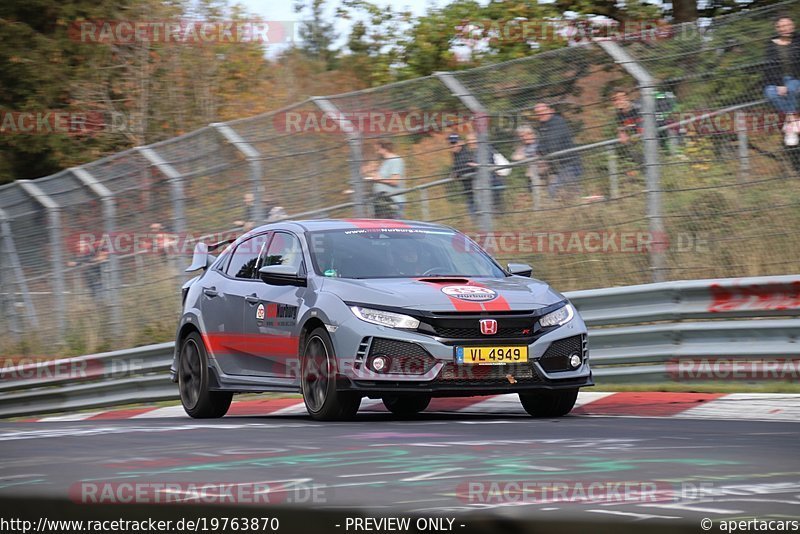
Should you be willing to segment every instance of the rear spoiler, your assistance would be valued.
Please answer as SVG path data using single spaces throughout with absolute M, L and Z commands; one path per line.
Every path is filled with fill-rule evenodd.
M 211 265 L 212 265 L 216 257 L 209 253 L 212 252 L 235 241 L 235 237 L 209 245 L 202 242 L 196 244 L 193 253 L 192 264 L 186 268 L 185 272 L 192 272 L 201 269 L 205 270 Z

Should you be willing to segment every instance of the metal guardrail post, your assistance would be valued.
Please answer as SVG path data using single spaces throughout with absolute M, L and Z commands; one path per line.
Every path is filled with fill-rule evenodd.
M 346 133 L 350 152 L 350 185 L 353 191 L 354 204 L 356 217 L 364 217 L 372 214 L 371 206 L 367 204 L 363 179 L 361 172 L 361 168 L 363 161 L 363 142 L 361 134 L 352 122 L 328 99 L 321 97 L 312 97 L 311 101 L 322 111 L 339 124 L 341 130 Z
M 637 63 L 635 59 L 623 48 L 617 42 L 597 40 L 597 44 L 636 80 L 639 88 L 642 105 L 641 114 L 643 121 L 644 161 L 647 180 L 648 198 L 648 211 L 649 229 L 651 238 L 650 259 L 653 282 L 660 282 L 665 280 L 665 259 L 663 251 L 668 244 L 665 234 L 663 220 L 661 214 L 661 199 L 658 128 L 656 120 L 656 100 L 655 96 L 656 80 L 647 70 Z
M 48 219 L 48 228 L 52 274 L 53 284 L 53 291 L 55 295 L 56 318 L 58 333 L 62 341 L 66 333 L 66 319 L 67 315 L 64 272 L 65 266 L 63 251 L 61 216 L 61 207 L 50 197 L 45 194 L 39 187 L 29 180 L 19 180 L 18 182 L 21 188 L 47 211 Z
M 250 166 L 251 193 L 253 196 L 253 206 L 252 213 L 248 214 L 252 221 L 257 221 L 256 226 L 265 223 L 267 214 L 264 211 L 263 199 L 265 191 L 265 188 L 262 182 L 262 167 L 261 160 L 262 156 L 258 150 L 246 141 L 231 127 L 224 123 L 212 123 L 210 126 L 220 133 L 225 140 L 231 144 L 240 152 L 244 155 Z
M 748 139 L 746 115 L 743 111 L 737 111 L 734 116 L 734 122 L 737 135 L 737 144 L 739 164 L 739 170 L 738 177 L 740 183 L 746 182 L 748 178 L 750 170 L 750 165 L 748 149 Z
M 485 106 L 450 72 L 438 72 L 434 75 L 443 83 L 452 94 L 460 100 L 469 111 L 475 115 L 476 131 L 478 142 L 478 174 L 476 188 L 476 196 L 478 208 L 479 228 L 484 232 L 492 232 L 493 201 L 492 197 L 490 169 L 491 162 L 491 150 L 489 142 L 489 116 Z
M 77 167 L 70 169 L 73 175 L 94 194 L 100 198 L 104 223 L 104 231 L 109 237 L 113 236 L 116 230 L 116 204 L 114 194 L 104 185 L 95 179 L 85 168 Z M 108 256 L 110 297 L 108 301 L 111 313 L 111 324 L 114 329 L 122 327 L 121 313 L 122 299 L 119 293 L 121 288 L 119 268 L 118 251 L 110 250 Z

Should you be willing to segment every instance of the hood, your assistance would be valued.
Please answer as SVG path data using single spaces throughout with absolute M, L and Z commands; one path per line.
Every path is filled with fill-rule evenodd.
M 435 312 L 450 312 L 513 311 L 532 310 L 551 305 L 566 298 L 543 281 L 517 276 L 502 278 L 430 278 L 410 279 L 406 278 L 352 279 L 325 278 L 321 289 L 336 295 L 344 301 L 387 307 L 396 307 Z

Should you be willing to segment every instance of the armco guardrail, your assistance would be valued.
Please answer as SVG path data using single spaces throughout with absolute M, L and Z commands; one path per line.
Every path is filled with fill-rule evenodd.
M 724 358 L 757 359 L 800 356 L 800 275 L 730 279 L 681 281 L 572 292 L 566 294 L 579 310 L 590 327 L 589 343 L 595 378 L 601 383 L 669 381 L 669 364 L 684 358 Z M 18 416 L 177 399 L 177 387 L 169 381 L 167 373 L 173 353 L 173 342 L 144 347 L 39 363 L 33 365 L 4 369 L 0 386 L 0 417 Z

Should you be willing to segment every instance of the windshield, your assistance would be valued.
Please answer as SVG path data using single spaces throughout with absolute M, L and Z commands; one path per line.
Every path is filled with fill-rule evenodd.
M 404 228 L 400 229 L 364 229 L 317 231 L 309 234 L 309 246 L 315 270 L 318 274 L 329 277 L 352 278 L 442 277 L 448 276 L 481 277 L 505 277 L 504 273 L 488 255 L 464 235 L 453 231 Z

